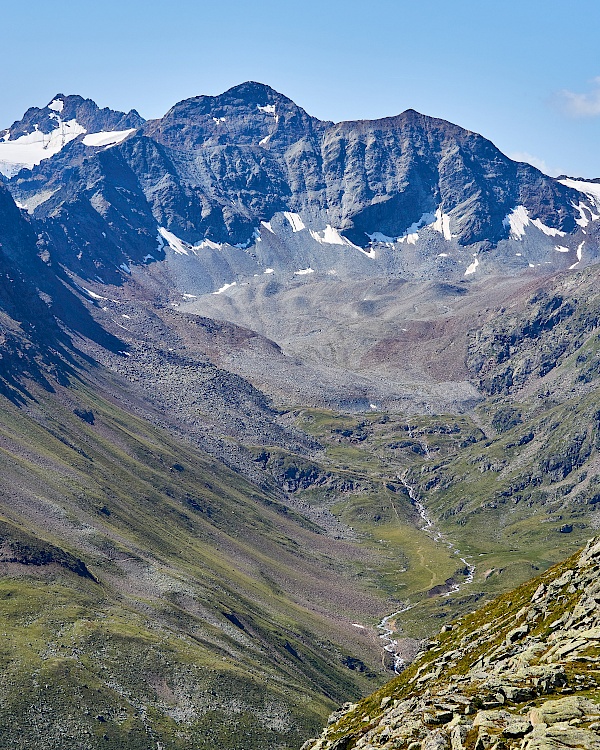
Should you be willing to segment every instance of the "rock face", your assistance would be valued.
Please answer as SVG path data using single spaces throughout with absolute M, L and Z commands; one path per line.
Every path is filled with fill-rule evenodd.
M 594 538 L 580 554 L 455 623 L 427 644 L 427 650 L 398 678 L 359 704 L 348 704 L 332 716 L 321 738 L 305 742 L 304 750 L 341 750 L 347 748 L 433 750 L 477 750 L 519 748 L 523 750 L 560 750 L 572 747 L 594 750 L 600 747 L 600 691 L 598 687 L 600 646 L 600 537 Z
M 164 239 L 176 255 L 194 250 L 208 269 L 213 263 L 230 264 L 230 276 L 251 275 L 286 255 L 293 269 L 306 268 L 297 262 L 333 252 L 338 259 L 343 248 L 361 274 L 423 266 L 421 273 L 449 273 L 458 262 L 460 276 L 477 270 L 472 256 L 492 250 L 505 240 L 525 243 L 527 252 L 512 249 L 500 252 L 502 263 L 521 268 L 544 263 L 565 267 L 581 261 L 582 243 L 587 242 L 585 256 L 595 253 L 589 236 L 580 232 L 598 216 L 598 186 L 548 177 L 532 166 L 510 160 L 485 138 L 448 122 L 411 111 L 380 120 L 334 123 L 317 120 L 283 95 L 260 83 L 246 82 L 218 96 L 199 96 L 177 103 L 163 118 L 144 123 L 135 110 L 127 114 L 100 108 L 82 97 L 58 95 L 45 109 L 31 108 L 22 120 L 0 134 L 0 165 L 16 198 L 31 212 L 51 238 L 61 262 L 81 275 L 111 281 L 134 265 L 162 259 Z M 269 222 L 285 215 L 289 233 Z M 216 250 L 223 256 L 219 262 L 210 254 Z M 369 246 L 369 261 L 360 253 Z
M 65 330 L 82 333 L 113 352 L 122 347 L 117 338 L 109 334 L 96 323 L 73 289 L 72 283 L 61 268 L 52 264 L 45 241 L 37 236 L 31 222 L 26 219 L 16 206 L 8 190 L 0 183 L 0 338 L 2 349 L 0 360 L 0 392 L 14 399 L 20 386 L 16 385 L 23 374 L 52 388 L 46 379 L 49 375 L 61 382 L 71 365 L 72 344 Z
M 276 211 L 293 211 L 343 230 L 356 243 L 368 245 L 368 234 L 378 232 L 389 237 L 403 236 L 412 224 L 424 224 L 423 214 L 449 214 L 450 229 L 464 245 L 484 240 L 494 242 L 509 235 L 503 219 L 520 203 L 550 226 L 570 232 L 575 228 L 574 217 L 567 201 L 569 189 L 528 166 L 507 160 L 487 139 L 442 120 L 427 117 L 412 110 L 383 120 L 330 123 L 311 118 L 288 98 L 263 85 L 251 82 L 240 85 L 217 97 L 198 97 L 178 103 L 163 119 L 146 124 L 145 133 L 170 151 L 175 169 L 174 180 L 187 183 L 197 194 L 203 212 L 197 217 L 174 211 L 167 224 L 191 237 L 191 231 L 217 241 L 245 242 L 261 220 L 269 220 Z

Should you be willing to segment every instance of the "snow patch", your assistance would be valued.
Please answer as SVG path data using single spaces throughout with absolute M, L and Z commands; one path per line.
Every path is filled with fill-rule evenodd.
M 158 231 L 162 237 L 168 244 L 171 249 L 177 254 L 188 255 L 190 251 L 195 253 L 200 250 L 206 249 L 221 250 L 224 246 L 205 238 L 200 244 L 192 245 L 182 240 L 174 234 L 163 227 L 159 227 Z M 158 247 L 162 250 L 162 245 Z
M 208 239 L 204 239 L 201 243 L 191 246 L 191 249 L 194 251 L 198 250 L 205 249 L 221 250 L 224 246 Z
M 270 232 L 274 234 L 274 230 L 273 230 L 270 222 L 261 221 L 261 226 L 262 226 Z
M 393 245 L 396 240 L 396 238 L 391 237 L 384 234 L 380 232 L 375 232 L 367 235 L 372 242 L 376 242 L 385 244 L 389 245 Z
M 119 266 L 120 269 L 129 274 L 131 274 L 131 270 L 130 266 L 126 263 L 121 263 Z
M 552 237 L 558 236 L 563 237 L 566 233 L 560 230 L 547 226 L 539 219 L 530 219 L 528 209 L 520 204 L 508 214 L 503 221 L 503 225 L 510 228 L 510 238 L 516 240 L 522 239 L 525 234 L 525 228 L 531 224 L 540 230 L 545 234 Z
M 298 232 L 306 228 L 299 214 L 291 212 L 284 212 L 285 217 L 291 226 L 294 233 Z
M 196 299 L 197 297 L 198 296 L 190 293 L 184 293 L 183 296 L 186 299 Z
M 142 262 L 147 263 L 152 260 L 155 260 L 154 256 L 150 255 L 152 254 L 149 254 L 145 255 L 142 261 Z
M 452 236 L 450 230 L 450 219 L 449 215 L 442 212 L 441 208 L 437 208 L 435 216 L 436 216 L 436 220 L 431 224 L 431 228 L 443 235 L 444 239 L 451 240 Z
M 353 246 L 356 247 L 362 253 L 371 259 L 375 259 L 377 257 L 375 249 L 371 249 L 370 251 L 367 251 L 357 246 Z
M 268 135 L 259 141 L 259 145 L 263 146 L 266 145 L 271 137 L 271 134 Z
M 246 249 L 252 244 L 253 240 L 260 240 L 260 231 L 258 228 L 254 228 L 252 234 L 245 242 L 241 243 L 237 243 L 233 246 L 238 249 Z M 222 249 L 221 244 L 217 248 Z
M 325 229 L 321 231 L 316 231 L 310 230 L 311 236 L 318 242 L 322 244 L 331 244 L 342 245 L 351 244 L 350 242 L 341 236 L 338 230 L 328 225 L 327 225 Z
M 577 262 L 571 265 L 569 270 L 574 269 L 580 262 L 582 258 L 582 254 L 583 248 L 585 244 L 585 240 L 579 244 L 579 245 L 576 252 L 577 258 Z
M 575 219 L 576 223 L 582 228 L 585 228 L 590 222 L 586 215 L 585 210 L 591 210 L 585 204 L 580 201 L 578 204 L 573 203 L 571 204 L 579 213 L 579 218 Z
M 102 301 L 109 299 L 96 293 L 88 289 L 83 287 L 79 287 L 82 291 L 92 299 Z
M 83 139 L 83 144 L 92 147 L 106 147 L 116 145 L 126 139 L 131 134 L 135 132 L 135 128 L 119 131 L 110 131 L 87 134 Z
M 372 242 L 380 242 L 388 245 L 392 245 L 397 242 L 412 244 L 416 244 L 419 238 L 418 231 L 425 227 L 430 228 L 441 233 L 446 240 L 451 240 L 452 236 L 450 229 L 450 217 L 439 208 L 434 213 L 428 212 L 422 214 L 421 218 L 409 226 L 401 237 L 392 237 L 378 231 L 367 235 Z
M 559 180 L 560 183 L 566 186 L 586 195 L 592 202 L 596 208 L 600 210 L 600 183 L 595 183 L 570 179 L 565 179 L 563 180 Z
M 264 274 L 272 274 L 274 273 L 274 269 L 272 268 L 268 268 L 264 270 Z
M 21 136 L 14 140 L 4 139 L 0 144 L 0 172 L 9 178 L 15 175 L 23 168 L 31 169 L 42 161 L 51 157 L 60 152 L 65 145 L 79 136 L 86 133 L 86 129 L 75 120 L 63 121 L 57 115 L 58 125 L 50 134 L 45 134 L 38 130 L 37 125 L 32 133 Z
M 275 106 L 274 104 L 270 104 L 265 106 L 262 106 L 257 104 L 257 106 L 258 110 L 266 114 L 276 115 L 275 114 Z
M 436 257 L 444 258 L 448 257 L 448 254 L 446 253 L 441 253 Z
M 58 113 L 62 113 L 62 112 L 64 108 L 64 101 L 60 99 L 55 99 L 49 104 L 48 104 L 47 108 L 52 110 Z
M 513 209 L 510 214 L 507 215 L 503 221 L 503 225 L 510 228 L 510 238 L 517 240 L 521 239 L 525 234 L 525 227 L 530 224 L 527 209 L 521 205 Z
M 436 219 L 436 215 L 428 212 L 423 214 L 419 220 L 408 227 L 405 233 L 405 236 L 416 234 L 419 229 L 425 226 L 431 225 Z
M 543 224 L 540 219 L 535 219 L 530 222 L 542 231 L 542 232 L 548 236 L 558 236 L 562 237 L 566 235 L 566 233 L 560 230 L 549 227 Z
M 235 282 L 224 284 L 221 288 L 214 292 L 213 293 L 215 296 L 224 292 L 228 289 L 233 287 L 237 285 L 237 282 L 233 281 Z
M 213 121 L 218 125 L 226 122 L 226 118 L 224 117 L 212 117 Z
M 558 245 L 554 247 L 557 252 L 566 253 L 570 252 L 570 248 Z
M 307 267 L 309 268 L 299 270 L 294 272 L 294 275 L 306 275 L 314 273 L 314 269 L 311 268 L 311 267 Z
M 354 248 L 358 250 L 369 258 L 374 259 L 376 255 L 374 250 L 366 251 L 358 246 L 353 244 L 351 241 L 341 235 L 339 230 L 336 229 L 330 225 L 327 225 L 325 229 L 320 231 L 310 230 L 311 237 L 321 244 L 339 245 Z
M 465 276 L 468 275 L 475 273 L 477 266 L 478 268 L 479 262 L 477 256 L 474 256 L 474 260 L 467 268 L 465 272 Z
M 188 251 L 193 248 L 189 244 L 180 239 L 175 235 L 167 230 L 163 227 L 159 227 L 159 233 L 166 241 L 169 247 L 177 254 L 188 255 Z

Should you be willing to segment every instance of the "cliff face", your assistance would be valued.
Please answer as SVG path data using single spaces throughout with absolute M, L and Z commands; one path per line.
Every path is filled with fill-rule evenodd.
M 600 537 L 596 537 L 577 555 L 444 629 L 419 657 L 401 676 L 358 704 L 347 704 L 333 716 L 320 738 L 306 742 L 303 750 L 344 750 L 348 749 L 473 750 L 545 750 L 577 747 L 592 750 L 600 747 L 600 691 L 598 687 L 600 646 Z
M 355 274 L 410 272 L 424 277 L 473 274 L 483 259 L 509 273 L 538 266 L 565 268 L 597 257 L 597 243 L 584 226 L 596 231 L 599 199 L 597 185 L 576 180 L 555 180 L 528 164 L 512 161 L 484 137 L 453 124 L 409 110 L 391 118 L 334 123 L 317 120 L 285 96 L 262 84 L 248 81 L 218 96 L 198 96 L 179 102 L 160 119 L 144 122 L 134 109 L 128 113 L 102 109 L 78 96 L 57 96 L 47 107 L 29 109 L 21 121 L 0 132 L 0 171 L 14 196 L 51 238 L 56 258 L 81 277 L 116 283 L 134 266 L 164 259 L 164 239 L 176 255 L 192 251 L 206 276 L 212 251 L 223 254 L 230 266 L 228 276 L 251 276 L 278 265 L 272 257 L 283 254 L 294 271 L 312 252 L 311 267 L 318 272 L 324 255 L 337 263 L 342 247 Z

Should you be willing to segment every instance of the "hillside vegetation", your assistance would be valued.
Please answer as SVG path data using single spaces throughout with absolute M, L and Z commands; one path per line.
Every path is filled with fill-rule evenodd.
M 445 627 L 435 639 L 429 641 L 426 650 L 398 678 L 357 704 L 348 704 L 330 718 L 330 724 L 319 739 L 306 742 L 303 750 L 395 749 L 410 748 L 466 750 L 494 748 L 522 748 L 526 750 L 558 750 L 575 747 L 593 750 L 600 746 L 600 691 L 598 687 L 600 647 L 600 537 L 594 539 L 579 553 L 518 588 Z

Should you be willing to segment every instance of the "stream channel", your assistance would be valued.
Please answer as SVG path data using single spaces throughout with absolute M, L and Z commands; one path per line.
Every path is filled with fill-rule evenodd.
M 411 501 L 423 522 L 420 530 L 430 535 L 435 542 L 443 544 L 456 555 L 463 564 L 468 572 L 464 580 L 460 583 L 454 583 L 451 589 L 441 596 L 448 596 L 473 582 L 475 566 L 469 563 L 453 543 L 446 539 L 442 533 L 436 528 L 424 504 L 412 486 L 407 483 L 406 478 L 408 470 L 401 475 L 397 476 L 407 491 Z M 393 636 L 398 630 L 395 620 L 401 614 L 413 608 L 416 604 L 408 604 L 399 610 L 383 618 L 377 627 L 381 631 L 380 638 L 383 643 L 383 650 L 392 655 L 394 673 L 399 674 L 407 664 L 400 654 L 398 642 Z

